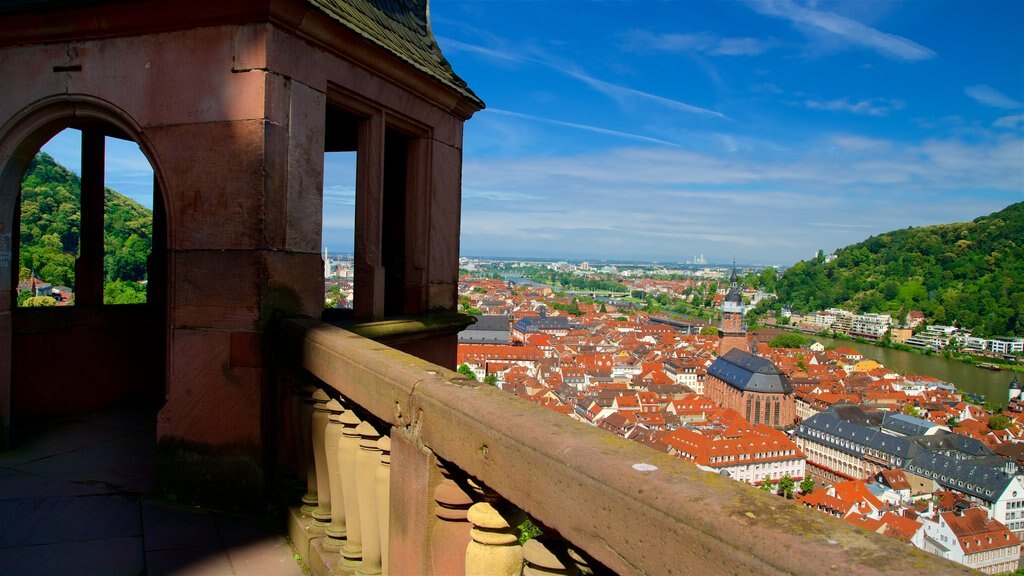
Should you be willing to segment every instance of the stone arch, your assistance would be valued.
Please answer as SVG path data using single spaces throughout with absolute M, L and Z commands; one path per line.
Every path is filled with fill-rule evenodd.
M 166 344 L 169 262 L 166 252 L 170 230 L 165 189 L 159 160 L 140 125 L 127 113 L 111 103 L 89 95 L 65 94 L 42 99 L 17 111 L 0 129 L 0 449 L 11 444 L 12 425 L 20 424 L 15 389 L 16 312 L 13 306 L 18 263 L 15 258 L 17 242 L 14 236 L 19 228 L 17 213 L 22 178 L 30 163 L 42 146 L 62 130 L 70 128 L 100 131 L 104 135 L 136 142 L 153 170 L 153 242 L 150 275 L 153 288 L 143 324 L 148 327 L 151 320 L 157 322 L 154 356 L 165 364 L 167 355 Z M 130 326 L 133 320 L 123 310 L 119 314 L 121 326 Z M 166 387 L 166 374 L 162 374 L 161 382 L 152 384 L 161 391 Z M 80 321 L 69 314 L 70 325 L 73 330 Z M 77 336 L 82 341 L 87 340 L 87 334 Z

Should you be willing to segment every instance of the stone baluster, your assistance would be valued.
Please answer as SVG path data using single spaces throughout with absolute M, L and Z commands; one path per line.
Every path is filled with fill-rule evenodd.
M 338 417 L 342 425 L 342 435 L 339 441 L 339 461 L 346 522 L 346 540 L 342 547 L 340 563 L 341 569 L 350 571 L 359 565 L 362 557 L 362 539 L 361 518 L 359 504 L 360 497 L 356 479 L 356 457 L 359 450 L 360 435 L 357 431 L 361 421 L 353 410 L 347 410 Z
M 359 500 L 362 541 L 362 561 L 356 571 L 358 576 L 373 576 L 381 574 L 381 547 L 379 527 L 380 521 L 377 516 L 376 491 L 376 473 L 380 460 L 380 452 L 376 446 L 381 434 L 368 421 L 364 421 L 356 428 L 360 436 L 359 449 L 356 455 L 356 481 Z
M 311 431 L 317 491 L 317 507 L 312 511 L 313 526 L 324 528 L 329 524 L 331 515 L 331 498 L 329 486 L 329 474 L 327 464 L 325 437 L 329 416 L 329 412 L 326 406 L 330 398 L 323 389 L 317 389 L 312 395 L 314 400 Z
M 295 396 L 293 406 L 293 420 L 296 430 L 295 438 L 296 444 L 297 465 L 300 471 L 305 473 L 306 487 L 306 492 L 301 499 L 303 504 L 300 509 L 303 514 L 311 515 L 318 502 L 315 466 L 313 453 L 312 432 L 312 418 L 314 401 L 312 397 L 317 388 L 309 384 L 295 386 Z
M 391 447 L 391 437 L 384 435 L 377 441 L 377 448 L 380 452 L 380 459 L 375 474 L 376 502 L 377 511 L 376 515 L 379 525 L 379 534 L 381 557 L 381 573 L 387 576 L 389 563 L 390 501 Z
M 465 569 L 465 557 L 467 547 L 471 539 L 470 534 L 471 525 L 467 518 L 468 511 L 475 501 L 452 478 L 451 471 L 439 461 L 438 466 L 444 476 L 434 491 L 435 506 L 434 513 L 438 521 L 432 526 L 430 536 L 430 561 L 433 575 L 457 574 Z
M 388 556 L 391 537 L 391 437 L 383 435 L 377 443 L 377 448 L 381 453 L 381 459 L 377 467 L 376 483 L 377 487 L 377 517 L 380 523 L 381 545 L 381 574 L 388 575 Z
M 467 517 L 472 524 L 471 535 L 472 540 L 467 547 L 466 553 L 465 576 L 519 576 L 523 568 L 523 556 L 522 547 L 518 544 L 517 514 L 502 513 L 488 502 L 478 502 L 469 509 Z
M 535 576 L 558 575 L 575 576 L 580 573 L 575 559 L 571 557 L 565 546 L 560 542 L 552 542 L 546 539 L 539 539 L 535 538 L 526 542 L 523 546 L 523 555 L 525 562 L 525 566 L 523 570 L 523 576 Z
M 325 433 L 325 447 L 330 489 L 330 500 L 331 510 L 330 523 L 325 530 L 326 537 L 321 544 L 328 551 L 339 552 L 347 535 L 343 488 L 340 470 L 339 443 L 343 434 L 343 425 L 340 418 L 345 409 L 338 400 L 332 399 L 325 405 L 328 412 L 328 421 Z

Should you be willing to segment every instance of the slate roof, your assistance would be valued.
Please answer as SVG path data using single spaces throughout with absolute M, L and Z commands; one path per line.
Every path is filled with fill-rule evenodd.
M 981 499 L 992 503 L 999 498 L 1013 479 L 1013 473 L 1007 474 L 1003 468 L 995 468 L 978 461 L 957 459 L 937 452 L 923 451 L 901 467 L 906 471 L 933 480 L 940 485 Z
M 885 413 L 881 424 L 882 428 L 904 436 L 924 435 L 937 425 L 929 421 L 903 414 L 895 413 Z
M 758 357 L 740 349 L 732 349 L 725 354 L 717 358 L 708 369 L 708 374 L 717 377 L 733 387 L 745 391 L 768 393 L 793 394 L 793 388 L 788 378 L 769 361 L 763 358 Z
M 369 41 L 383 48 L 466 97 L 481 108 L 485 105 L 454 71 L 437 44 L 431 30 L 428 15 L 428 0 L 307 0 L 308 3 Z
M 794 431 L 794 435 L 860 458 L 866 449 L 871 449 L 905 461 L 915 455 L 919 449 L 918 445 L 908 438 L 886 434 L 877 429 L 853 422 L 849 422 L 838 417 L 834 410 L 830 409 L 814 415 L 800 423 Z
M 579 325 L 571 322 L 567 316 L 527 316 L 516 322 L 514 326 L 516 330 L 525 333 L 535 332 L 547 330 L 569 330 Z

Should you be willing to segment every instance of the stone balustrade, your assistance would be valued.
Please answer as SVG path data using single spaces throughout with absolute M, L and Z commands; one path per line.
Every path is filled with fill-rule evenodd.
M 293 383 L 291 393 L 279 395 L 286 403 L 282 445 L 299 442 L 286 466 L 301 478 L 289 519 L 290 536 L 314 574 L 516 575 L 521 574 L 818 574 L 840 570 L 847 574 L 935 574 L 970 573 L 963 567 L 882 536 L 875 535 L 768 494 L 578 422 L 346 330 L 311 319 L 283 320 L 277 344 L 283 381 Z M 520 529 L 528 517 L 543 534 L 521 546 Z M 305 383 L 311 374 L 317 389 L 311 392 Z

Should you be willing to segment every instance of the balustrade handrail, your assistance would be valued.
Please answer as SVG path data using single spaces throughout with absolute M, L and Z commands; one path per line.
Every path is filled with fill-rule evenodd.
M 818 574 L 840 570 L 848 574 L 926 574 L 971 573 L 968 569 L 889 538 L 873 534 L 733 480 L 697 469 L 694 465 L 586 425 L 392 348 L 314 319 L 294 318 L 282 321 L 279 349 L 286 366 L 300 367 L 403 434 L 474 477 L 610 569 L 622 574 Z

